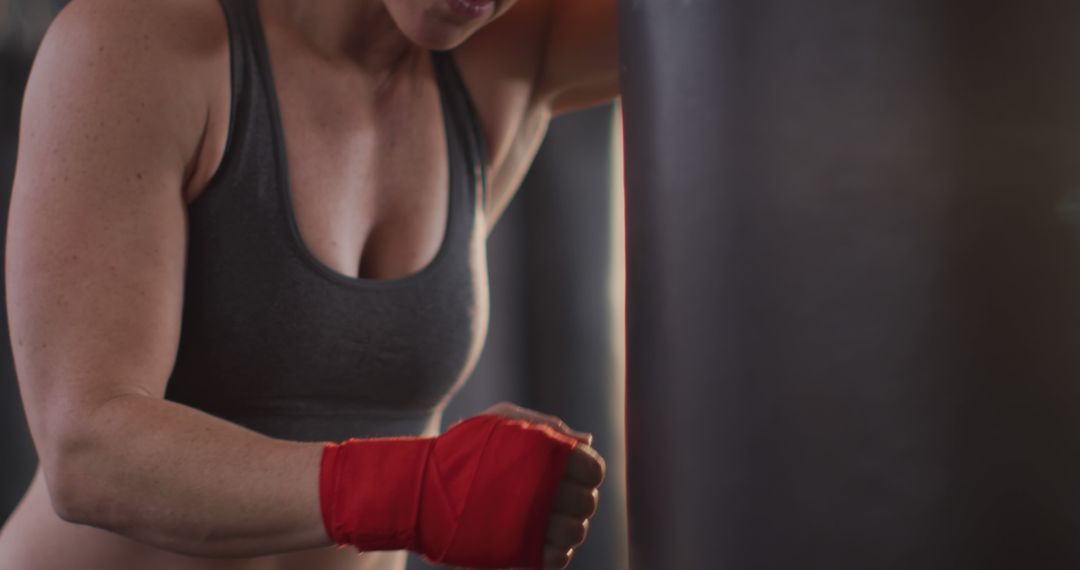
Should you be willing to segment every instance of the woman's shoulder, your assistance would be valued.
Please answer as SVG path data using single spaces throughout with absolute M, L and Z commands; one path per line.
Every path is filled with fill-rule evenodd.
M 474 74 L 485 75 L 488 83 L 506 82 L 521 85 L 523 79 L 530 80 L 538 74 L 543 60 L 552 10 L 550 0 L 520 0 L 498 19 L 480 29 L 455 50 L 455 55 L 463 67 L 469 67 Z
M 527 89 L 530 104 L 558 113 L 613 100 L 618 94 L 617 17 L 615 0 L 519 0 L 503 17 L 484 27 L 457 50 L 464 65 L 471 68 L 471 74 L 497 99 L 511 92 Z
M 551 13 L 549 0 L 519 0 L 506 14 L 481 29 L 454 50 L 454 55 L 470 94 L 490 139 L 489 150 L 498 156 L 516 135 L 515 127 L 522 123 L 522 118 L 533 111 L 535 81 L 543 64 L 548 23 Z
M 224 14 L 217 0 L 72 0 L 58 15 L 51 25 L 42 42 L 42 49 L 62 56 L 69 61 L 80 61 L 98 68 L 100 72 L 117 71 L 147 64 L 158 64 L 172 71 L 182 73 L 207 63 L 229 48 Z
M 186 169 L 194 168 L 207 131 L 208 118 L 214 116 L 228 79 L 229 42 L 224 13 L 216 0 L 72 0 L 50 25 L 36 56 L 25 97 L 38 103 L 24 107 L 24 117 L 52 121 L 57 117 L 98 117 L 95 121 L 81 120 L 69 126 L 72 135 L 126 137 L 124 144 L 166 146 L 178 153 Z M 137 129 L 125 130 L 116 125 L 104 125 L 105 118 L 121 116 L 140 125 Z

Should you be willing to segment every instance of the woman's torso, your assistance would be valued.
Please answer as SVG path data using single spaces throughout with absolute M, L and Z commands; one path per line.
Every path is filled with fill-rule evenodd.
M 266 47 L 267 108 L 251 110 L 251 118 L 281 119 L 280 132 L 262 131 L 271 138 L 238 145 L 236 21 L 243 0 L 225 0 L 229 21 L 217 5 L 214 17 L 223 37 L 211 77 L 182 79 L 207 82 L 208 119 L 205 137 L 184 193 L 190 216 L 189 269 L 204 275 L 189 278 L 185 301 L 198 294 L 206 302 L 185 309 L 185 327 L 195 320 L 216 337 L 211 344 L 201 334 L 182 341 L 167 397 L 202 408 L 221 403 L 208 388 L 223 385 L 231 405 L 213 412 L 274 436 L 313 440 L 437 433 L 441 408 L 474 364 L 486 325 L 486 276 L 482 238 L 534 153 L 548 117 L 530 112 L 529 92 L 518 83 L 488 82 L 492 43 L 509 36 L 497 31 L 475 38 L 455 53 L 464 81 L 477 104 L 480 145 L 491 148 L 481 156 L 468 147 L 468 125 L 460 123 L 464 110 L 441 100 L 435 58 L 420 57 L 403 80 L 378 93 L 369 80 L 340 62 L 327 61 L 296 44 L 285 29 L 252 11 L 265 38 L 247 36 Z M 19 568 L 153 568 L 185 570 L 396 569 L 404 566 L 404 553 L 357 553 L 331 548 L 245 560 L 206 560 L 161 551 L 102 530 L 62 522 L 53 512 L 40 472 L 0 536 L 0 559 L 25 562 Z M 331 370 L 362 368 L 399 374 L 406 363 L 427 358 L 428 351 L 440 352 L 425 378 L 403 374 L 397 383 L 343 391 L 341 382 L 309 374 L 309 386 L 286 382 L 269 386 L 255 384 L 261 375 L 288 372 L 293 379 L 344 353 L 358 359 L 334 364 Z M 327 317 L 339 327 L 334 331 L 306 330 L 307 348 L 273 346 L 273 340 L 294 342 L 304 336 L 277 336 L 266 328 L 298 322 L 324 325 Z M 406 324 L 393 334 L 380 335 L 358 315 L 346 322 L 328 313 L 350 303 L 392 328 L 404 302 Z M 271 179 L 257 184 L 267 195 L 243 196 L 237 174 L 259 172 Z M 470 189 L 453 182 L 471 178 L 461 169 L 478 161 L 494 184 L 484 190 L 475 178 Z M 226 254 L 258 256 L 262 282 L 247 274 L 213 276 L 213 272 L 249 266 L 251 261 Z M 206 355 L 228 343 L 251 354 L 251 359 Z M 244 317 L 222 323 L 222 306 L 239 302 Z M 242 213 L 246 231 L 228 232 L 222 222 Z M 347 349 L 349 343 L 381 343 L 382 354 Z M 280 144 L 286 170 L 272 167 L 273 151 Z M 282 252 L 257 241 L 238 243 L 251 238 L 282 241 Z M 307 402 L 291 397 L 310 388 L 319 396 Z M 441 288 L 441 298 L 425 300 L 423 291 Z M 527 6 L 504 25 L 521 25 Z M 270 187 L 287 180 L 286 192 L 274 196 Z M 245 397 L 244 387 L 259 386 L 260 397 Z M 243 65 L 259 67 L 257 48 Z M 349 414 L 350 403 L 372 413 Z M 241 208 L 264 208 L 263 217 Z M 323 311 L 322 320 L 310 318 L 310 311 Z M 242 287 L 267 287 L 246 295 Z M 280 286 L 284 277 L 296 290 Z M 204 382 L 212 372 L 217 383 Z
M 470 373 L 486 331 L 487 299 L 483 214 L 483 145 L 477 121 L 450 54 L 415 51 L 403 60 L 398 75 L 376 82 L 346 66 L 303 55 L 307 49 L 251 0 L 223 0 L 232 39 L 232 117 L 225 150 L 211 182 L 188 204 L 189 230 L 183 323 L 177 359 L 164 396 L 274 437 L 300 441 L 338 441 L 351 437 L 416 435 L 432 428 L 449 395 Z

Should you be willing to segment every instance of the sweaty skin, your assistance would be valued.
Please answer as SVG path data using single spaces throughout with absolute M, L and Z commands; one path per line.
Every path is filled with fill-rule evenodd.
M 74 0 L 57 19 L 43 42 L 27 88 L 7 241 L 7 299 L 16 369 L 41 467 L 22 502 L 0 533 L 0 560 L 13 568 L 54 569 L 269 570 L 334 569 L 400 570 L 405 562 L 401 552 L 357 553 L 330 547 L 320 517 L 317 488 L 321 444 L 280 442 L 161 398 L 173 364 L 180 329 L 186 237 L 185 208 L 207 186 L 224 152 L 229 115 L 228 38 L 219 0 Z M 425 266 L 438 247 L 445 218 L 445 157 L 437 148 L 439 109 L 424 56 L 428 49 L 453 49 L 488 139 L 491 189 L 484 221 L 490 229 L 513 194 L 554 114 L 609 100 L 618 94 L 614 0 L 506 0 L 484 21 L 461 21 L 442 0 L 258 0 L 282 107 L 295 212 L 301 234 L 314 255 L 341 274 L 394 279 Z M 573 545 L 583 540 L 603 470 L 602 460 L 587 445 L 578 445 L 560 489 L 548 536 L 549 544 Z M 527 410 L 503 405 L 496 412 L 568 427 Z M 567 549 L 551 548 L 546 567 L 565 566 Z

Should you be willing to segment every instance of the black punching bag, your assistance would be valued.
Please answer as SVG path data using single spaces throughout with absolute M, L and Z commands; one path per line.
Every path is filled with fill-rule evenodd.
M 1054 0 L 621 0 L 621 19 L 628 217 L 628 494 L 633 569 L 1080 569 L 1080 3 Z

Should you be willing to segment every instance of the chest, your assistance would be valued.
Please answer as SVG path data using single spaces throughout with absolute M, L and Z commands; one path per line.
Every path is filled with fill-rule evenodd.
M 437 254 L 447 225 L 449 173 L 444 110 L 429 59 L 418 56 L 394 76 L 374 78 L 347 66 L 327 62 L 298 49 L 273 49 L 287 47 L 287 40 L 274 41 L 274 34 L 268 33 L 270 60 L 288 173 L 288 188 L 298 229 L 308 249 L 328 266 L 345 275 L 378 278 L 401 278 L 422 268 Z
M 305 402 L 317 402 L 322 411 L 357 405 L 383 410 L 433 410 L 470 370 L 486 328 L 486 272 L 481 225 L 477 221 L 475 169 L 459 167 L 476 164 L 475 131 L 460 121 L 461 91 L 448 87 L 451 67 L 436 57 L 437 87 L 420 80 L 392 93 L 381 113 L 372 113 L 361 92 L 357 105 L 330 95 L 328 83 L 279 81 L 276 106 L 267 88 L 241 92 L 239 123 L 250 128 L 231 148 L 226 171 L 209 197 L 191 211 L 185 317 L 193 332 L 186 334 L 169 397 L 206 409 L 220 405 L 224 392 L 235 401 L 223 408 L 242 410 L 250 428 L 295 437 L 308 433 L 299 420 L 280 426 L 272 413 L 284 406 L 301 415 Z M 205 378 L 218 384 L 217 397 L 205 403 Z M 221 372 L 237 360 L 247 363 L 242 371 Z M 311 433 L 325 438 L 327 426 L 313 426 Z M 398 105 L 410 112 L 398 119 Z M 246 386 L 265 386 L 255 394 Z
M 267 25 L 267 48 L 287 164 L 289 189 L 297 228 L 310 252 L 331 269 L 346 276 L 394 279 L 421 270 L 438 252 L 447 222 L 448 170 L 446 132 L 438 88 L 429 59 L 422 59 L 403 69 L 407 75 L 382 84 L 357 72 L 352 66 L 322 61 Z M 514 194 L 546 131 L 548 116 L 532 105 L 529 81 L 511 81 L 490 61 L 499 51 L 481 41 L 471 41 L 453 54 L 476 110 L 487 148 L 486 164 L 488 185 L 484 219 L 476 220 L 489 229 Z M 223 71 L 221 84 L 216 90 L 206 139 L 186 196 L 189 201 L 196 199 L 214 171 L 225 148 L 229 123 L 228 75 Z

